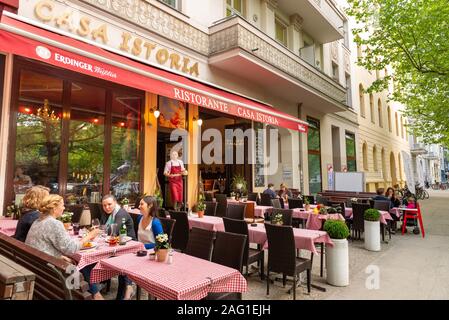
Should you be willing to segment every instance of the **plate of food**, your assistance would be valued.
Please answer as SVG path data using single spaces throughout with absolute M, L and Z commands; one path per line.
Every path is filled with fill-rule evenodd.
M 97 245 L 97 243 L 92 241 L 87 241 L 89 242 L 86 242 L 82 245 L 81 250 L 85 250 L 95 248 Z

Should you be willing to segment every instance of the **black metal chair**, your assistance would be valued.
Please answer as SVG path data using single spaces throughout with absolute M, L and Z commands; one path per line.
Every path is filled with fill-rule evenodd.
M 277 199 L 271 199 L 271 206 L 274 208 L 280 209 L 282 208 L 280 203 L 280 199 L 276 198 Z
M 233 219 L 244 220 L 246 207 L 246 204 L 242 204 L 232 203 L 233 204 L 228 204 L 226 213 L 226 217 Z
M 373 208 L 378 210 L 385 211 L 389 212 L 391 203 L 391 201 L 387 200 L 375 200 L 373 206 Z M 392 229 L 396 229 L 394 228 L 395 224 L 395 220 L 388 220 L 387 223 L 386 228 L 389 234 L 389 239 L 391 240 Z M 381 222 L 380 226 L 381 228 L 382 238 L 384 241 L 385 235 L 385 227 Z
M 176 220 L 168 218 L 164 218 L 160 217 L 159 219 L 161 223 L 164 233 L 166 233 L 168 236 L 170 245 L 172 244 L 173 232 L 176 221 Z
M 258 261 L 260 270 L 260 276 L 263 281 L 264 277 L 264 249 L 256 249 L 250 248 L 249 241 L 248 224 L 243 220 L 239 220 L 227 218 L 223 218 L 225 230 L 227 232 L 231 232 L 240 234 L 244 235 L 248 237 L 248 241 L 246 242 L 244 255 L 243 259 L 243 263 L 246 267 L 246 275 L 250 274 L 249 273 L 249 265 L 250 265 Z
M 218 205 L 217 206 L 216 212 L 216 216 L 220 217 L 224 217 L 226 216 L 227 206 L 227 198 L 225 194 L 216 194 L 216 201 Z
M 183 211 L 177 211 L 169 210 L 170 214 L 170 218 L 175 220 L 176 222 L 174 226 L 172 238 L 172 247 L 179 250 L 184 251 L 187 245 L 189 237 L 189 232 L 188 213 Z
M 243 260 L 244 253 L 247 240 L 247 236 L 229 232 L 217 232 L 212 257 L 212 262 L 236 269 L 242 272 Z M 226 292 L 224 293 L 209 293 L 203 300 L 242 300 L 242 293 Z
M 268 242 L 268 257 L 267 280 L 267 295 L 269 295 L 270 277 L 269 279 L 270 271 L 283 274 L 284 287 L 285 285 L 287 275 L 293 277 L 293 285 L 292 289 L 293 293 L 293 299 L 296 300 L 296 287 L 299 274 L 306 270 L 307 274 L 307 287 L 308 293 L 310 293 L 311 283 L 311 276 L 312 260 L 310 259 L 296 257 L 295 243 L 293 229 L 291 226 L 284 226 L 268 224 L 265 224 Z
M 202 229 L 196 227 L 192 227 L 189 235 L 189 239 L 185 251 L 186 254 L 210 261 L 212 256 L 213 245 L 215 238 L 215 231 Z
M 218 203 L 213 201 L 204 201 L 205 206 L 206 204 L 205 215 L 211 216 L 215 216 L 216 214 L 217 207 Z
M 255 201 L 257 203 L 259 196 L 258 198 L 258 193 L 248 193 L 248 200 L 251 201 Z
M 317 195 L 316 198 L 316 204 L 322 204 L 326 206 L 327 204 L 328 206 L 328 198 L 324 197 L 320 195 Z
M 293 210 L 291 209 L 278 209 L 274 208 L 271 213 L 271 221 L 277 213 L 282 215 L 283 225 L 292 226 L 292 218 Z
M 358 238 L 356 239 L 361 239 L 361 233 L 364 232 L 364 213 L 367 209 L 371 209 L 369 204 L 355 203 L 352 206 L 353 214 L 351 226 L 351 238 L 353 239 Z M 357 238 L 357 234 L 358 232 L 358 236 Z
M 260 196 L 261 198 L 260 205 L 265 206 L 272 206 L 271 200 L 272 200 L 271 196 L 269 194 L 265 194 L 263 192 Z

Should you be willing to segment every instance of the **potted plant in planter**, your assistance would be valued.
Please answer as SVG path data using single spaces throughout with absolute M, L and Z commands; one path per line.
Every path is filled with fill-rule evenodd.
M 66 230 L 69 230 L 71 225 L 73 213 L 71 212 L 64 211 L 62 215 L 59 218 L 59 220 L 63 223 Z
M 198 217 L 201 218 L 204 216 L 204 211 L 206 208 L 206 206 L 204 202 L 204 197 L 201 193 L 199 196 L 199 199 L 196 207 L 197 211 Z
M 349 235 L 349 229 L 344 221 L 336 220 L 327 220 L 324 225 L 324 229 L 329 235 L 334 245 L 326 247 L 326 265 L 327 283 L 336 286 L 345 286 L 349 285 L 349 267 L 348 244 L 347 238 Z
M 379 223 L 380 216 L 380 212 L 376 209 L 367 209 L 364 213 L 364 241 L 365 249 L 372 251 L 380 251 L 381 247 L 380 242 L 380 221 Z
M 164 233 L 157 235 L 155 239 L 155 250 L 158 262 L 165 262 L 167 257 L 168 251 L 170 250 L 170 246 L 168 238 L 168 235 Z

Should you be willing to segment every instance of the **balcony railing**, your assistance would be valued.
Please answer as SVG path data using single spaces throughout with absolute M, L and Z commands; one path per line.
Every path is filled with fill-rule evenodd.
M 313 67 L 303 59 L 240 17 L 235 16 L 220 21 L 210 28 L 210 55 L 212 56 L 238 49 L 244 50 L 285 73 L 321 92 L 333 99 L 340 102 L 346 101 L 346 92 L 345 88 L 333 79 L 325 74 L 320 70 Z
M 414 143 L 410 149 L 410 152 L 413 154 L 427 154 L 428 151 L 426 150 L 425 145 L 426 144 L 419 143 Z

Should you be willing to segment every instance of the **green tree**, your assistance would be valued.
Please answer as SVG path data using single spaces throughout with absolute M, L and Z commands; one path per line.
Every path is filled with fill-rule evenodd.
M 354 40 L 362 49 L 364 53 L 357 63 L 368 70 L 383 70 L 389 65 L 395 72 L 391 75 L 387 75 L 375 81 L 367 90 L 368 92 L 379 91 L 387 89 L 389 84 L 393 84 L 393 91 L 389 99 L 402 103 L 405 107 L 404 114 L 412 120 L 408 127 L 409 132 L 421 137 L 427 143 L 442 143 L 449 147 L 449 4 L 448 0 L 348 0 L 350 8 L 346 11 L 350 16 L 354 17 L 357 23 L 357 28 L 353 28 Z

